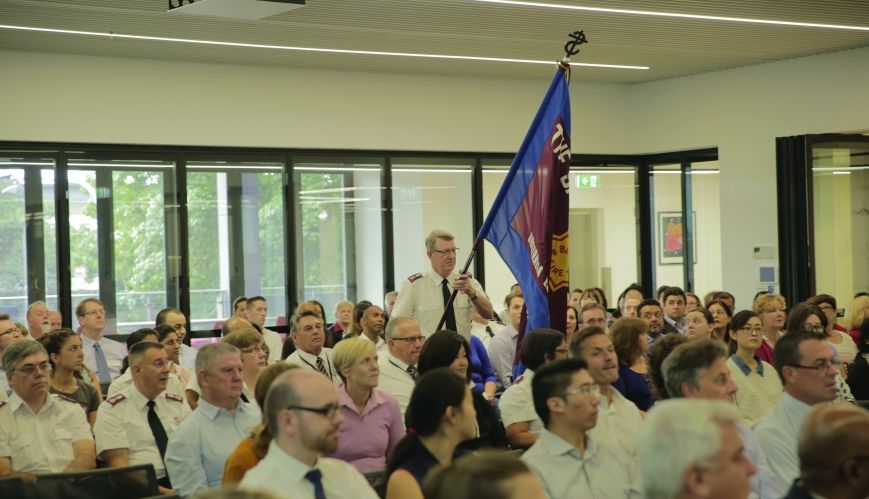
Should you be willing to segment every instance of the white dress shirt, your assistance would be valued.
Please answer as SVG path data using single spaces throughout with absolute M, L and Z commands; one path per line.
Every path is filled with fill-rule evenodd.
M 283 348 L 283 342 L 278 332 L 263 328 L 262 332 L 264 344 L 269 348 L 268 362 L 269 364 L 280 361 Z
M 498 384 L 504 388 L 509 387 L 512 383 L 512 372 L 518 339 L 518 331 L 509 324 L 489 341 L 488 352 L 492 366 L 498 379 Z
M 591 438 L 615 453 L 620 453 L 629 461 L 635 461 L 637 439 L 643 420 L 639 410 L 634 403 L 625 398 L 618 390 L 612 388 L 613 403 L 609 402 L 607 397 L 602 393 L 599 397 L 598 415 L 596 425 L 589 433 Z
M 471 326 L 471 335 L 480 339 L 488 351 L 490 340 L 498 333 L 503 330 L 505 326 L 495 321 L 489 321 L 485 324 L 482 324 L 476 321 L 472 321 Z M 492 335 L 490 337 L 489 331 L 487 331 L 487 326 L 491 331 Z
M 195 360 L 198 353 L 198 350 L 192 347 L 182 343 L 179 358 L 179 364 L 188 368 L 195 373 Z
M 776 407 L 766 416 L 760 419 L 753 430 L 765 454 L 773 472 L 782 483 L 790 484 L 800 475 L 799 460 L 797 450 L 800 432 L 808 412 L 811 406 L 800 401 L 785 392 Z
M 529 422 L 529 432 L 539 435 L 544 429 L 543 424 L 535 410 L 533 401 L 531 385 L 534 374 L 531 369 L 526 369 L 521 378 L 514 384 L 509 387 L 500 397 L 499 406 L 504 427 L 506 428 L 512 424 L 523 422 Z
M 315 499 L 314 485 L 304 477 L 313 468 L 321 471 L 321 481 L 326 498 L 378 499 L 378 497 L 365 478 L 355 467 L 341 460 L 323 457 L 319 458 L 316 465 L 312 468 L 291 456 L 278 446 L 276 442 L 272 440 L 266 457 L 246 473 L 239 485 L 240 490 L 260 491 L 269 493 L 280 499 Z
M 109 368 L 110 376 L 112 380 L 116 379 L 120 375 L 123 359 L 127 356 L 127 352 L 125 344 L 103 337 L 98 341 L 94 341 L 82 333 L 80 336 L 82 342 L 84 353 L 84 363 L 92 372 L 97 373 L 97 367 L 94 350 L 94 344 L 99 343 L 101 347 Z
M 388 348 L 387 344 L 383 338 L 378 336 L 376 342 L 374 342 L 376 352 L 379 357 L 383 356 L 388 355 Z M 372 341 L 368 336 L 363 333 L 358 336 L 367 340 Z
M 745 454 L 751 461 L 754 465 L 757 471 L 750 479 L 751 487 L 751 491 L 754 492 L 758 499 L 779 499 L 786 495 L 790 484 L 782 483 L 773 473 L 770 467 L 767 459 L 756 437 L 749 427 L 741 423 L 737 423 L 736 428 L 742 439 Z
M 340 385 L 342 381 L 332 361 L 332 349 L 323 347 L 319 355 L 314 355 L 304 351 L 297 349 L 285 359 L 285 362 L 297 365 L 305 369 L 319 372 L 316 366 L 316 362 L 318 357 L 322 360 L 327 375 L 336 387 Z
M 427 337 L 434 333 L 438 323 L 444 311 L 444 301 L 442 287 L 443 277 L 431 269 L 423 274 L 414 274 L 404 281 L 393 309 L 392 317 L 399 316 L 413 317 L 419 324 L 423 336 Z M 470 309 L 473 305 L 470 299 L 466 294 L 459 292 L 453 303 L 453 309 L 458 333 L 468 339 L 470 335 L 471 326 Z M 472 278 L 471 285 L 476 294 L 488 298 L 479 282 Z M 456 270 L 447 277 L 449 291 L 452 292 L 452 282 L 460 275 Z
M 408 365 L 396 357 L 390 354 L 379 357 L 378 361 L 380 369 L 378 388 L 388 393 L 394 397 L 398 403 L 403 417 L 407 407 L 416 382 L 407 371 Z

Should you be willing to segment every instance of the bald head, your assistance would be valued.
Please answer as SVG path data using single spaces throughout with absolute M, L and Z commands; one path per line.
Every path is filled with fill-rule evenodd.
M 287 428 L 281 415 L 291 406 L 321 407 L 333 400 L 337 404 L 337 394 L 331 381 L 321 373 L 304 369 L 295 369 L 281 374 L 273 383 L 268 392 L 265 402 L 265 418 L 272 435 L 277 436 L 287 433 Z M 320 399 L 327 400 L 321 403 Z
M 869 411 L 850 404 L 829 405 L 823 404 L 815 406 L 809 413 L 802 429 L 798 450 L 802 481 L 809 490 L 825 497 L 869 497 L 869 475 L 866 471 L 867 448 L 869 450 Z
M 234 331 L 245 329 L 253 329 L 251 322 L 241 317 L 233 316 L 224 322 L 221 331 L 222 336 L 226 336 Z

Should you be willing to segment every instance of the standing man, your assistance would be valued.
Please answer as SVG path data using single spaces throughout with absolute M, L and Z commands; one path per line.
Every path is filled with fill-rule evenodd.
M 247 319 L 253 324 L 257 326 L 261 329 L 264 341 L 269 350 L 268 363 L 280 361 L 283 348 L 283 343 L 278 333 L 264 327 L 268 309 L 268 304 L 266 298 L 258 296 L 248 298 L 246 307 L 247 313 Z
M 32 480 L 34 475 L 88 470 L 95 468 L 95 453 L 93 437 L 84 412 L 78 402 L 65 396 L 49 394 L 51 367 L 47 354 L 41 343 L 32 341 L 18 341 L 7 348 L 3 355 L 2 362 L 13 391 L 8 401 L 0 403 L 0 477 L 19 475 Z
M 371 305 L 365 309 L 359 322 L 362 329 L 362 336 L 375 344 L 375 348 L 378 355 L 384 355 L 387 351 L 387 345 L 382 336 L 383 335 L 385 318 L 383 310 L 378 305 Z
M 518 329 L 520 325 L 523 307 L 525 302 L 522 293 L 512 293 L 505 298 L 505 304 L 507 308 L 509 321 L 508 325 L 491 338 L 488 347 L 488 353 L 500 387 L 505 389 L 512 385 L 512 371 L 516 354 L 518 341 Z
M 103 331 L 106 325 L 106 315 L 103 303 L 95 298 L 86 298 L 76 308 L 76 315 L 80 324 L 82 345 L 85 353 L 85 365 L 97 375 L 103 393 L 108 393 L 108 388 L 111 382 L 119 376 L 122 363 L 127 354 L 125 344 L 104 338 Z
M 26 316 L 27 325 L 30 335 L 34 340 L 38 340 L 45 334 L 52 330 L 51 326 L 49 310 L 44 301 L 37 301 L 30 304 L 27 309 Z
M 426 239 L 426 253 L 432 267 L 428 272 L 411 275 L 401 288 L 393 311 L 395 315 L 409 316 L 418 321 L 425 336 L 433 334 L 442 315 L 453 289 L 458 289 L 459 293 L 452 305 L 452 313 L 447 314 L 443 328 L 457 332 L 466 338 L 470 338 L 471 321 L 469 311 L 472 306 L 485 318 L 493 318 L 492 306 L 481 285 L 468 274 L 460 274 L 455 270 L 457 251 L 452 233 L 441 230 L 433 230 Z
M 162 310 L 157 314 L 155 324 L 156 326 L 167 325 L 173 328 L 178 336 L 178 340 L 181 345 L 181 349 L 179 359 L 179 364 L 193 370 L 195 369 L 195 359 L 198 351 L 183 342 L 187 334 L 187 320 L 184 314 L 180 310 L 170 307 Z
M 184 498 L 201 490 L 220 486 L 225 462 L 241 441 L 249 435 L 252 428 L 261 422 L 261 413 L 256 404 L 243 402 L 241 398 L 243 387 L 241 352 L 234 346 L 224 342 L 202 346 L 196 358 L 196 375 L 202 391 L 197 407 L 190 416 L 184 419 L 169 439 L 164 460 L 169 477 L 177 493 Z
M 386 327 L 386 339 L 389 352 L 385 355 L 379 355 L 378 361 L 380 369 L 378 388 L 392 395 L 398 403 L 403 416 L 409 403 L 417 376 L 417 364 L 422 346 L 425 340 L 418 323 L 412 318 L 400 316 L 393 316 L 389 321 Z
M 6 349 L 13 344 L 25 339 L 25 335 L 15 323 L 11 320 L 9 315 L 5 314 L 0 314 L 0 360 Z M 6 401 L 11 390 L 4 367 L 0 364 L 0 401 Z
M 353 466 L 342 460 L 321 456 L 337 451 L 342 416 L 336 390 L 327 379 L 318 373 L 297 369 L 286 372 L 278 377 L 269 389 L 265 402 L 265 423 L 273 437 L 266 457 L 246 473 L 240 484 L 241 490 L 256 490 L 266 492 L 278 498 L 297 499 L 351 498 L 374 499 L 378 497 L 362 474 Z
M 797 450 L 800 430 L 811 407 L 815 405 L 836 400 L 837 392 L 835 377 L 841 364 L 832 347 L 827 343 L 823 334 L 799 329 L 782 336 L 775 345 L 775 366 L 784 387 L 784 393 L 773 411 L 758 421 L 753 429 L 774 473 L 782 483 L 789 484 L 799 476 L 800 471 Z
M 650 344 L 654 343 L 663 333 L 663 311 L 658 301 L 653 298 L 648 298 L 641 302 L 637 309 L 637 317 L 644 321 L 648 325 L 649 329 L 648 335 Z
M 332 349 L 324 347 L 325 339 L 325 332 L 323 323 L 318 313 L 310 309 L 304 309 L 300 308 L 291 319 L 290 340 L 296 345 L 296 350 L 286 358 L 285 362 L 298 365 L 302 368 L 320 372 L 327 377 L 337 386 L 342 383 L 332 361 Z
M 684 320 L 686 305 L 686 297 L 684 292 L 680 287 L 673 286 L 667 288 L 662 295 L 662 300 L 664 312 L 664 333 L 672 333 L 684 334 Z
M 109 398 L 100 405 L 94 429 L 97 452 L 102 461 L 110 468 L 142 464 L 153 464 L 162 494 L 173 493 L 163 460 L 169 439 L 183 419 L 190 414 L 190 409 L 184 402 L 183 394 L 166 392 L 170 369 L 169 360 L 162 344 L 153 342 L 139 342 L 132 347 L 129 354 L 129 360 L 133 383 L 118 394 Z

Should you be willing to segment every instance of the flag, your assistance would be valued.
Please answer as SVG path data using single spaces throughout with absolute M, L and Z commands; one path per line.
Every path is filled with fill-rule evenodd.
M 516 156 L 487 217 L 478 234 L 478 238 L 485 238 L 495 247 L 520 284 L 525 301 L 527 330 L 546 327 L 564 331 L 566 326 L 566 309 L 569 292 L 568 267 L 568 232 L 570 144 L 570 110 L 568 84 L 569 68 L 559 65 L 535 117 Z M 520 344 L 524 332 L 520 331 Z

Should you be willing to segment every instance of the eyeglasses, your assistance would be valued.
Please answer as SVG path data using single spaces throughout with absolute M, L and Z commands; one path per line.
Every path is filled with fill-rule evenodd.
M 596 384 L 589 385 L 583 385 L 570 390 L 566 391 L 563 396 L 565 398 L 577 394 L 592 394 L 596 396 L 600 394 L 600 386 Z
M 37 364 L 27 364 L 17 368 L 13 370 L 24 374 L 30 376 L 34 375 L 38 370 L 44 372 L 51 370 L 51 364 L 47 361 Z
M 104 316 L 105 314 L 105 310 L 103 309 L 93 309 L 95 310 L 88 311 L 82 314 L 82 316 L 92 316 L 90 315 Z
M 762 327 L 758 328 L 754 328 L 744 327 L 745 328 L 741 328 L 738 330 L 751 334 L 763 335 L 764 330 Z
M 459 248 L 454 248 L 452 249 L 447 249 L 443 250 L 433 249 L 431 251 L 436 253 L 443 254 L 451 254 L 455 255 L 459 250 Z
M 341 406 L 338 404 L 331 404 L 318 408 L 309 407 L 293 405 L 294 406 L 288 406 L 287 409 L 294 410 L 299 410 L 313 412 L 317 413 L 329 419 L 333 419 L 339 410 Z
M 16 326 L 13 326 L 12 328 L 5 330 L 7 331 L 0 332 L 0 337 L 5 336 L 3 335 L 15 333 L 22 334 L 22 333 L 21 329 Z
M 396 341 L 400 341 L 410 343 L 414 343 L 418 342 L 420 343 L 424 343 L 426 339 L 424 336 L 411 336 L 413 337 L 396 338 L 392 338 L 392 340 Z
M 825 373 L 832 367 L 837 370 L 841 367 L 842 363 L 840 360 L 834 359 L 830 361 L 823 361 L 816 364 L 808 366 L 804 365 L 796 364 L 788 364 L 790 367 L 815 370 L 821 373 Z
M 812 332 L 820 332 L 824 331 L 824 329 L 823 325 L 819 324 L 803 324 L 803 328 L 801 328 L 805 331 Z

